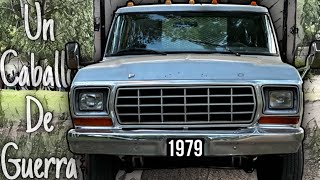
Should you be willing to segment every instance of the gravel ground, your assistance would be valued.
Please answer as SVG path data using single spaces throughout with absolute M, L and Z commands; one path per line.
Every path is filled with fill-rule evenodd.
M 256 172 L 250 173 L 246 173 L 242 170 L 232 169 L 224 169 L 202 168 L 183 168 L 181 169 L 165 169 L 155 170 L 135 171 L 132 173 L 127 174 L 122 171 L 119 172 L 117 176 L 117 180 L 227 180 L 257 180 Z M 320 101 L 313 101 L 315 100 L 313 96 L 319 97 L 320 93 L 320 76 L 313 78 L 312 83 L 308 80 L 305 84 L 306 99 L 312 99 L 305 104 L 305 110 L 303 124 L 307 132 L 305 142 L 305 162 L 304 175 L 303 180 L 320 180 L 320 162 L 315 158 L 315 154 L 313 153 L 309 144 L 312 134 L 312 130 L 316 125 L 320 125 Z

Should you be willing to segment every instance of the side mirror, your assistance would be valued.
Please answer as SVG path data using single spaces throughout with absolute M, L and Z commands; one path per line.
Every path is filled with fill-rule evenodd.
M 67 43 L 65 47 L 66 57 L 67 67 L 72 70 L 76 70 L 79 69 L 80 61 L 80 47 L 78 43 L 76 42 L 69 42 L 71 43 Z
M 307 61 L 310 61 L 306 63 L 308 64 L 308 63 L 310 64 L 310 68 L 313 69 L 320 69 L 320 41 L 313 41 L 311 45 L 309 51 L 309 57 Z

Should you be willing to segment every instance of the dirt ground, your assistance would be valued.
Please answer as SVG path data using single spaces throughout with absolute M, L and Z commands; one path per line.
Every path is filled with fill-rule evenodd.
M 183 168 L 181 169 L 169 169 L 137 171 L 127 174 L 122 171 L 118 172 L 117 180 L 227 180 L 257 180 L 256 172 L 251 173 L 247 173 L 242 170 L 230 169 L 197 168 Z M 316 138 L 320 141 L 320 137 L 316 137 L 315 137 L 314 132 L 315 127 L 320 124 L 320 101 L 315 100 L 315 95 L 319 95 L 320 91 L 320 76 L 313 78 L 312 83 L 309 81 L 305 82 L 305 90 L 306 96 L 305 111 L 304 116 L 303 125 L 306 131 L 306 137 L 304 142 L 305 154 L 305 162 L 304 175 L 303 180 L 320 180 L 320 162 L 318 157 L 320 157 L 320 149 L 318 152 L 312 141 Z M 317 155 L 317 151 L 319 154 Z

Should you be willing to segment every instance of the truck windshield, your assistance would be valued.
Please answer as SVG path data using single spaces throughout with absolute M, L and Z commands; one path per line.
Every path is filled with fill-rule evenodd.
M 223 53 L 269 55 L 276 55 L 277 51 L 275 41 L 268 16 L 264 14 L 254 13 L 200 13 L 173 12 L 169 13 L 158 13 L 124 14 L 118 15 L 116 19 L 108 41 L 106 52 L 106 56 L 119 55 L 144 54 L 190 53 Z

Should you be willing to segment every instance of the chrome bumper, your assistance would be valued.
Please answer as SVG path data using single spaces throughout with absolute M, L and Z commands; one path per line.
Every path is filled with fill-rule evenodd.
M 167 138 L 202 138 L 205 140 L 204 151 L 204 156 L 218 156 L 241 155 L 283 154 L 296 152 L 300 146 L 304 137 L 304 130 L 301 128 L 277 128 L 254 128 L 239 130 L 232 130 L 228 131 L 224 130 L 179 130 L 181 131 L 175 130 L 93 130 L 71 129 L 68 133 L 68 139 L 70 150 L 75 153 L 84 154 L 99 154 L 122 155 L 151 156 L 167 156 Z

